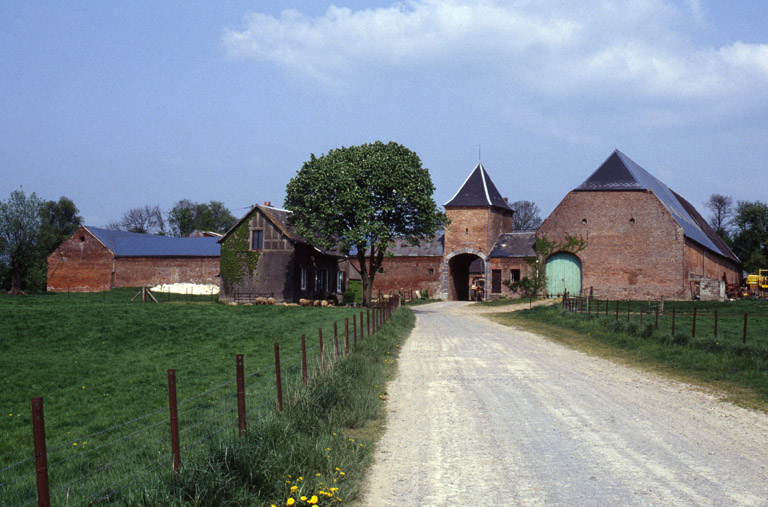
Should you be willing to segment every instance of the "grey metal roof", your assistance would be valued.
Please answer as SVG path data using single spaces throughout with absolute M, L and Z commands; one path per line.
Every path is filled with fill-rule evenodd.
M 199 238 L 158 236 L 156 235 L 136 233 L 86 226 L 85 228 L 103 244 L 112 251 L 115 257 L 220 257 L 220 246 L 217 237 L 203 237 Z
M 468 207 L 481 206 L 491 206 L 507 210 L 512 210 L 508 204 L 503 198 L 491 180 L 482 164 L 479 161 L 477 165 L 473 170 L 460 188 L 450 201 L 446 202 L 444 206 Z
M 536 230 L 520 231 L 510 233 L 505 233 L 501 234 L 491 251 L 489 257 L 493 258 L 518 257 L 531 257 L 536 255 L 535 244 Z
M 681 227 L 687 237 L 714 252 L 726 257 L 735 259 L 734 255 L 726 246 L 723 250 L 724 243 L 719 246 L 704 230 L 708 226 L 705 221 L 696 221 L 688 211 L 694 207 L 686 202 L 687 206 L 683 204 L 674 192 L 620 151 L 616 149 L 594 173 L 578 187 L 573 191 L 651 191 L 661 202 Z

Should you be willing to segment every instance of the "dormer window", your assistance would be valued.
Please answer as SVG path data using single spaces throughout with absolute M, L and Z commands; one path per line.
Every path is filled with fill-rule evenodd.
M 251 245 L 251 250 L 259 250 L 263 249 L 263 230 L 252 230 Z

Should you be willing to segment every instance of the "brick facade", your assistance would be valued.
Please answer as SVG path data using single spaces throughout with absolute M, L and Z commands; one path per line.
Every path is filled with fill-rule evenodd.
M 219 257 L 115 257 L 111 251 L 83 226 L 69 238 L 62 243 L 48 258 L 48 273 L 47 290 L 54 291 L 92 292 L 118 287 L 152 286 L 163 283 L 185 283 L 218 284 Z
M 567 235 L 585 238 L 587 247 L 577 254 L 582 264 L 582 293 L 588 293 L 591 289 L 596 297 L 643 299 L 647 298 L 690 299 L 694 293 L 689 278 L 689 272 L 721 279 L 724 272 L 729 280 L 737 280 L 739 275 L 735 263 L 712 252 L 685 237 L 683 229 L 651 191 L 598 191 L 582 192 L 574 191 L 569 193 L 540 227 L 538 234 L 551 240 L 563 241 Z

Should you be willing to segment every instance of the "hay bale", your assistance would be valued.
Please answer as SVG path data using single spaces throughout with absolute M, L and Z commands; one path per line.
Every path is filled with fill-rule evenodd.
M 323 307 L 328 307 L 329 305 L 328 301 L 324 300 L 323 299 L 320 303 L 320 306 Z
M 303 298 L 299 300 L 299 305 L 302 306 L 311 306 L 312 302 L 310 300 L 304 299 Z
M 275 299 L 274 297 L 270 297 L 268 298 L 267 299 L 267 304 L 270 305 L 275 305 Z
M 320 300 L 316 300 L 313 302 L 313 306 L 318 307 L 320 306 Z

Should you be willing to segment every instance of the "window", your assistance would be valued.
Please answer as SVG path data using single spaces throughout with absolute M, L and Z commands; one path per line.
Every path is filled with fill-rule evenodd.
M 521 274 L 520 269 L 511 269 L 510 272 L 510 280 L 513 282 L 520 281 L 521 277 Z
M 338 271 L 340 272 L 337 272 L 337 278 L 336 291 L 337 293 L 341 293 L 343 292 L 344 282 L 344 274 L 342 271 Z
M 261 250 L 263 247 L 263 230 L 252 230 L 251 247 L 252 250 Z
M 428 274 L 434 274 L 434 269 L 432 268 L 428 268 Z
M 302 267 L 301 269 L 300 278 L 300 289 L 303 290 L 307 290 L 308 271 L 306 267 Z

